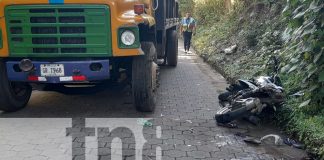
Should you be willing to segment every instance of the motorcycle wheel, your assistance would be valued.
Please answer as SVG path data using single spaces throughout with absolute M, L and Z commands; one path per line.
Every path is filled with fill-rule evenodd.
M 233 110 L 232 109 L 228 107 L 223 107 L 225 108 L 222 108 L 217 112 L 215 116 L 215 120 L 219 123 L 229 123 L 248 114 L 250 112 L 245 108 L 247 107 L 244 107 Z

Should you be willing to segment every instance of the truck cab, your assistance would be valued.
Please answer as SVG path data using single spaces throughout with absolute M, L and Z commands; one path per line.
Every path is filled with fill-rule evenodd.
M 24 108 L 29 100 L 33 90 L 31 86 L 40 85 L 57 85 L 90 84 L 119 79 L 122 70 L 126 70 L 126 75 L 131 80 L 134 104 L 137 110 L 147 112 L 153 111 L 155 107 L 155 99 L 157 63 L 162 60 L 161 65 L 177 66 L 177 48 L 178 2 L 174 0 L 94 0 L 89 1 L 83 0 L 35 0 L 26 2 L 26 0 L 1 0 L 0 5 L 0 110 L 11 112 Z

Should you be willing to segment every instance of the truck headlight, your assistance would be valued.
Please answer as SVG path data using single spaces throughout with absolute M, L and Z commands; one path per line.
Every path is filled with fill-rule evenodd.
M 118 44 L 119 48 L 124 49 L 135 49 L 140 47 L 140 39 L 139 28 L 136 26 L 126 26 L 118 29 Z
M 128 30 L 124 31 L 121 35 L 121 40 L 123 44 L 127 46 L 131 46 L 135 43 L 136 39 L 136 37 L 134 33 L 131 31 Z

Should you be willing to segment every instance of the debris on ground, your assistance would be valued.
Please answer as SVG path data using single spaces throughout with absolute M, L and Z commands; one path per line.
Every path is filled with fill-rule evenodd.
M 252 144 L 259 145 L 261 144 L 261 141 L 259 139 L 252 137 L 247 137 L 243 139 L 244 142 Z
M 238 48 L 238 47 L 236 44 L 223 50 L 224 53 L 227 54 L 232 54 L 236 52 Z
M 247 133 L 236 132 L 238 133 L 233 134 L 238 137 L 245 138 L 249 136 L 245 134 Z
M 243 141 L 247 143 L 258 145 L 260 145 L 262 143 L 267 144 L 266 141 L 268 139 L 273 138 L 274 140 L 274 144 L 278 146 L 280 146 L 284 144 L 284 142 L 286 143 L 279 135 L 271 134 L 265 136 L 259 139 L 260 138 L 257 138 L 250 136 L 245 133 L 238 132 L 233 135 L 243 138 Z
M 187 120 L 185 121 L 192 124 L 193 122 L 191 120 Z
M 306 94 L 302 91 L 300 91 L 296 93 L 291 95 L 293 97 L 300 97 L 305 95 Z
M 238 128 L 237 124 L 233 123 L 217 123 L 218 126 L 229 128 Z
M 188 130 L 192 133 L 195 131 L 193 130 L 195 129 L 191 128 Z
M 267 135 L 261 138 L 260 141 L 263 142 L 268 139 L 273 138 L 274 138 L 274 144 L 278 146 L 283 145 L 283 139 L 278 135 L 272 134 L 268 134 L 270 135 Z
M 304 149 L 305 147 L 303 144 L 299 143 L 295 140 L 289 138 L 285 138 L 283 141 L 286 145 L 291 146 L 298 149 Z
M 146 127 L 152 127 L 153 125 L 153 123 L 149 121 L 142 118 L 138 120 L 138 124 L 143 126 Z

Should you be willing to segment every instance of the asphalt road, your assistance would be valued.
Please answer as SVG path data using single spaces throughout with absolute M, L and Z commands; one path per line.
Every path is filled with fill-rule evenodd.
M 261 126 L 254 126 L 245 122 L 238 122 L 239 129 L 228 129 L 217 126 L 213 117 L 219 107 L 217 96 L 227 85 L 225 79 L 218 73 L 213 70 L 198 57 L 194 54 L 184 54 L 181 42 L 178 68 L 160 67 L 159 86 L 157 93 L 157 107 L 155 113 L 139 113 L 133 108 L 130 93 L 130 87 L 108 87 L 98 92 L 84 93 L 89 89 L 81 89 L 71 94 L 66 94 L 54 92 L 46 92 L 34 91 L 30 102 L 26 108 L 14 113 L 0 113 L 0 160 L 27 159 L 33 160 L 72 159 L 138 159 L 142 158 L 147 160 L 156 159 L 170 160 L 217 159 L 299 159 L 305 156 L 304 151 L 285 146 L 276 146 L 270 141 L 259 146 L 255 146 L 244 143 L 241 137 L 234 135 L 238 132 L 248 134 L 259 138 L 267 134 L 281 133 L 271 127 Z M 119 137 L 123 144 L 119 144 L 113 137 Z M 142 147 L 138 144 L 144 142 Z M 142 140 L 146 138 L 146 143 Z

